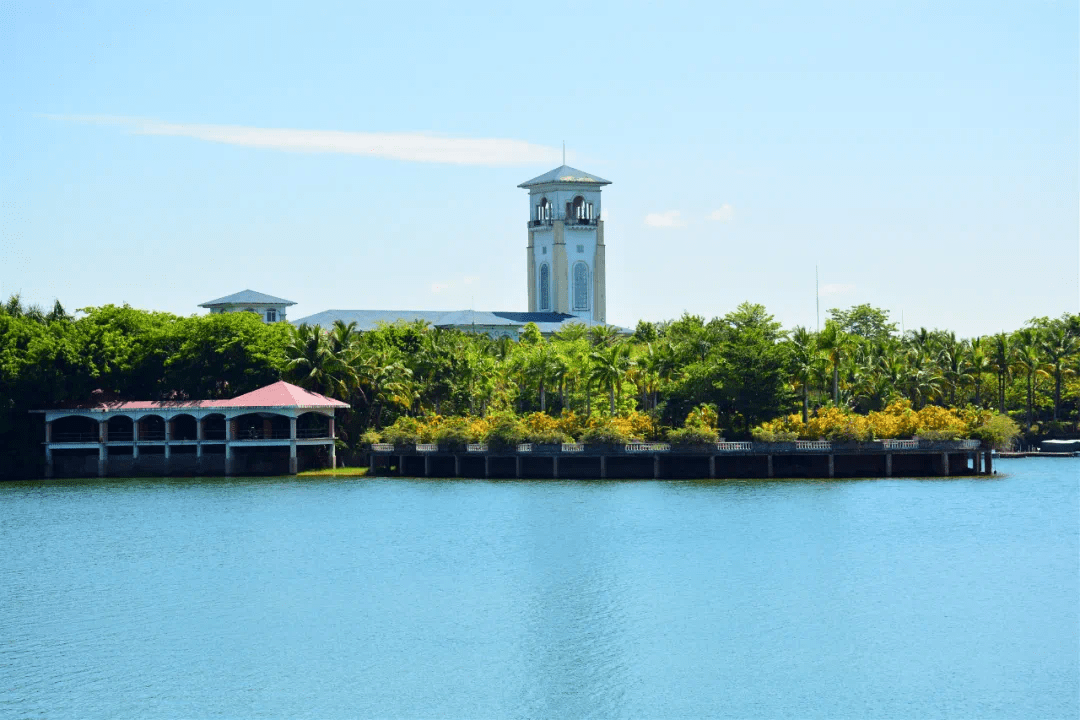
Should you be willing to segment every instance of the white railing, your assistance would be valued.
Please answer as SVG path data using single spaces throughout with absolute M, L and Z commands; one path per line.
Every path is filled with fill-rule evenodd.
M 665 452 L 670 451 L 671 447 L 670 443 L 629 443 L 625 445 L 625 451 L 629 453 L 654 452 Z
M 563 443 L 561 446 L 561 451 L 569 453 L 576 452 L 583 452 L 585 447 L 583 443 Z
M 438 452 L 438 445 L 434 443 L 424 443 L 422 444 L 416 444 L 416 452 Z
M 531 453 L 533 450 L 533 443 L 520 443 L 517 447 L 517 452 L 522 453 Z
M 980 445 L 980 441 L 976 439 L 969 439 L 960 441 L 960 449 L 979 449 Z
M 796 441 L 795 444 L 797 450 L 802 450 L 825 451 L 831 450 L 831 441 Z
M 394 452 L 394 445 L 387 443 L 373 443 L 371 447 L 373 452 Z
M 717 450 L 721 452 L 727 452 L 748 451 L 752 450 L 752 442 L 718 442 L 716 445 Z
M 489 446 L 485 443 L 472 443 L 467 445 L 467 452 L 487 452 Z
M 884 449 L 918 449 L 918 440 L 904 440 L 886 439 L 880 441 Z

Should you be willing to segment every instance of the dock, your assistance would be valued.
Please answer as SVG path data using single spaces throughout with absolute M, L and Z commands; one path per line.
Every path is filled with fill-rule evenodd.
M 372 445 L 368 453 L 369 476 L 396 476 L 441 478 L 592 479 L 840 478 L 985 476 L 993 473 L 991 450 L 982 448 L 979 441 L 882 440 L 873 442 L 835 443 L 828 441 L 800 441 L 780 443 L 723 442 L 707 445 L 683 446 L 646 442 L 621 445 L 588 445 L 577 443 L 550 445 L 522 443 L 515 447 L 493 448 L 481 443 L 453 447 L 436 444 L 395 445 L 382 443 Z

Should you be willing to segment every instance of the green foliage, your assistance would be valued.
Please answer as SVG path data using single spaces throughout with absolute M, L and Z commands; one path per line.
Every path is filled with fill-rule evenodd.
M 477 442 L 481 439 L 476 433 L 472 425 L 467 418 L 459 417 L 442 419 L 433 434 L 433 440 L 439 444 L 454 447 L 461 447 L 473 442 Z
M 424 442 L 430 438 L 424 438 L 421 433 L 421 424 L 415 417 L 401 416 L 393 424 L 383 430 L 381 434 L 385 441 L 392 444 L 406 446 Z
M 754 441 L 768 443 L 793 442 L 798 439 L 799 435 L 798 431 L 788 430 L 776 430 L 767 427 L 759 426 L 752 429 L 752 437 Z
M 630 435 L 617 426 L 609 424 L 605 424 L 588 428 L 582 433 L 581 442 L 588 444 L 597 444 L 622 445 L 631 441 Z
M 360 444 L 369 446 L 374 444 L 383 442 L 382 434 L 379 431 L 372 429 L 366 431 L 361 435 L 359 440 Z
M 868 304 L 860 304 L 845 310 L 834 308 L 828 311 L 832 320 L 836 322 L 840 330 L 844 333 L 861 337 L 867 339 L 881 341 L 896 333 L 897 329 L 896 324 L 889 321 L 889 311 L 875 308 Z
M 1008 416 L 995 413 L 978 426 L 972 429 L 971 436 L 980 440 L 985 446 L 1000 450 L 1006 450 L 1012 447 L 1014 441 L 1020 434 L 1020 426 Z
M 679 445 L 698 445 L 711 444 L 717 442 L 717 436 L 716 431 L 702 425 L 689 425 L 683 428 L 673 429 L 668 432 L 668 439 L 671 443 Z
M 513 415 L 505 414 L 492 420 L 489 429 L 484 437 L 484 441 L 488 444 L 489 449 L 498 451 L 513 449 L 525 439 L 525 429 L 520 420 Z

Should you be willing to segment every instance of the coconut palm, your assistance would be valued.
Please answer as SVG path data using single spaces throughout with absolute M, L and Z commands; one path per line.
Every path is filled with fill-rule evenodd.
M 820 332 L 817 337 L 817 347 L 824 355 L 827 360 L 828 366 L 832 373 L 832 398 L 834 405 L 839 405 L 839 379 L 841 363 L 846 356 L 851 344 L 849 336 L 843 331 L 838 323 L 833 320 L 827 320 L 825 329 Z
M 1041 339 L 1037 330 L 1029 327 L 1019 330 L 1014 334 L 1012 359 L 1014 368 L 1024 374 L 1026 379 L 1026 424 L 1029 429 L 1033 424 L 1034 378 L 1039 375 L 1048 376 L 1043 367 Z
M 595 350 L 590 354 L 591 368 L 589 379 L 594 382 L 600 387 L 608 389 L 610 401 L 610 414 L 614 416 L 616 407 L 615 400 L 617 390 L 621 393 L 621 386 L 626 374 L 630 367 L 629 348 L 628 343 L 618 343 L 609 347 L 601 347 Z
M 790 342 L 792 350 L 791 361 L 791 371 L 794 379 L 801 389 L 802 403 L 802 418 L 804 423 L 808 422 L 809 396 L 810 384 L 815 376 L 820 372 L 823 358 L 819 352 L 816 335 L 800 325 L 792 331 Z
M 1054 422 L 1058 422 L 1061 395 L 1062 376 L 1072 374 L 1073 370 L 1067 366 L 1080 352 L 1080 339 L 1069 332 L 1064 322 L 1054 321 L 1044 332 L 1040 342 L 1040 346 L 1054 379 L 1053 418 Z

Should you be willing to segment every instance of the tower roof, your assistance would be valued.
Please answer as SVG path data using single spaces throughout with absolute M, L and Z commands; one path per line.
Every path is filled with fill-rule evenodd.
M 250 304 L 255 305 L 259 304 L 280 305 L 295 305 L 296 303 L 292 301 L 268 295 L 251 290 L 245 290 L 240 292 L 214 300 L 208 301 L 199 305 L 199 307 L 209 308 L 222 305 L 237 304 Z
M 611 184 L 611 182 L 585 172 L 565 165 L 561 166 L 519 185 L 520 188 L 528 188 L 541 185 L 562 183 L 589 184 L 600 186 Z

